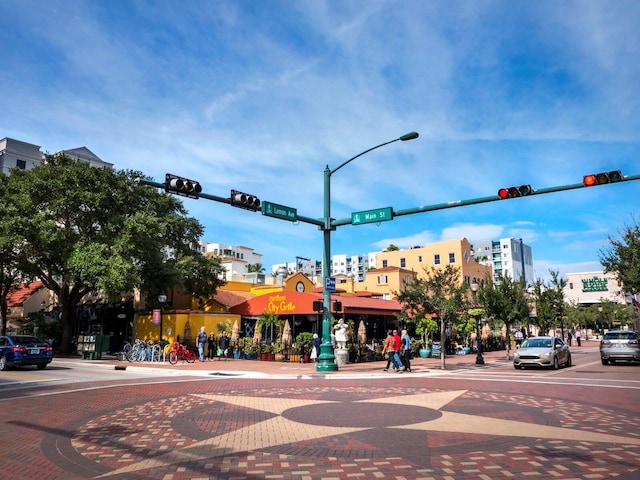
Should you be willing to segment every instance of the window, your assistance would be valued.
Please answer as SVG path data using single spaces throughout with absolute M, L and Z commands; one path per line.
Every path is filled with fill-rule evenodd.
M 449 253 L 449 262 L 450 264 L 455 263 L 455 253 Z
M 26 161 L 24 160 L 17 159 L 16 162 L 16 167 L 20 169 L 25 170 L 26 168 Z
M 383 284 L 387 284 L 388 283 L 387 276 L 385 275 L 379 275 L 378 278 L 378 283 L 379 285 Z
M 383 260 L 382 263 L 382 267 L 384 268 L 388 266 L 387 263 L 388 263 L 387 260 Z
M 438 254 L 434 254 L 434 263 L 435 265 L 439 265 L 440 263 L 440 255 Z
M 401 268 L 405 268 L 406 266 L 406 260 L 405 258 L 401 258 L 400 261 L 400 266 Z
M 423 259 L 422 261 L 422 256 L 418 256 L 418 263 L 422 263 Z

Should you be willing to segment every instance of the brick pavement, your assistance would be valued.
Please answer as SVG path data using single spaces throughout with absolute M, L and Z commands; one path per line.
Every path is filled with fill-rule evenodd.
M 380 363 L 345 365 L 339 372 L 317 375 L 313 364 L 287 365 L 260 361 L 197 362 L 193 365 L 134 367 L 157 369 L 165 383 L 130 380 L 130 384 L 98 389 L 101 383 L 41 388 L 27 392 L 21 400 L 0 401 L 3 414 L 0 426 L 0 468 L 3 478 L 46 479 L 273 479 L 389 478 L 404 479 L 501 479 L 524 478 L 590 479 L 637 479 L 640 472 L 640 412 L 636 390 L 611 390 L 610 395 L 598 398 L 590 386 L 543 385 L 506 382 L 479 382 L 465 377 L 425 375 L 439 370 L 438 359 L 420 359 L 415 362 L 416 374 L 384 374 Z M 475 367 L 475 356 L 447 357 L 447 363 L 453 373 L 468 369 L 490 369 L 506 361 L 502 351 L 485 354 L 486 367 Z M 95 361 L 96 368 L 113 368 L 117 361 Z M 253 376 L 234 375 L 241 371 L 254 372 Z

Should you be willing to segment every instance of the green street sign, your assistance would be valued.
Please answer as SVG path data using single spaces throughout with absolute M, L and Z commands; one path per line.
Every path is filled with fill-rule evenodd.
M 375 223 L 383 221 L 389 221 L 393 219 L 393 211 L 391 207 L 377 209 L 359 212 L 351 213 L 351 224 L 356 225 L 370 223 Z
M 261 205 L 261 210 L 263 215 L 264 215 L 294 222 L 297 221 L 297 209 L 272 203 L 271 202 L 263 201 Z

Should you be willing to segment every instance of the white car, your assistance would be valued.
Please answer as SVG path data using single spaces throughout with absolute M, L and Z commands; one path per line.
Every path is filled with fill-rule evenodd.
M 560 365 L 567 367 L 572 366 L 571 354 L 568 346 L 559 337 L 545 336 L 527 338 L 516 351 L 514 355 L 514 368 L 519 369 L 525 367 L 552 367 L 557 370 Z

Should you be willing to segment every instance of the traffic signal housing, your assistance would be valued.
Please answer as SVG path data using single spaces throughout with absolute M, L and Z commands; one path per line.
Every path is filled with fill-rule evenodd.
M 590 186 L 601 185 L 611 183 L 615 183 L 623 180 L 623 178 L 620 170 L 614 170 L 616 171 L 604 172 L 596 174 L 585 175 L 583 178 L 583 186 Z
M 518 187 L 515 186 L 506 188 L 501 188 L 498 192 L 498 196 L 502 199 L 515 198 L 529 195 L 534 192 L 530 185 L 522 185 Z
M 230 199 L 231 205 L 237 207 L 245 209 L 256 212 L 260 207 L 261 202 L 258 198 L 252 195 L 241 192 L 235 190 L 231 190 Z
M 202 191 L 202 187 L 199 182 L 191 180 L 175 175 L 167 173 L 165 176 L 165 180 L 164 187 L 166 192 L 197 199 Z

